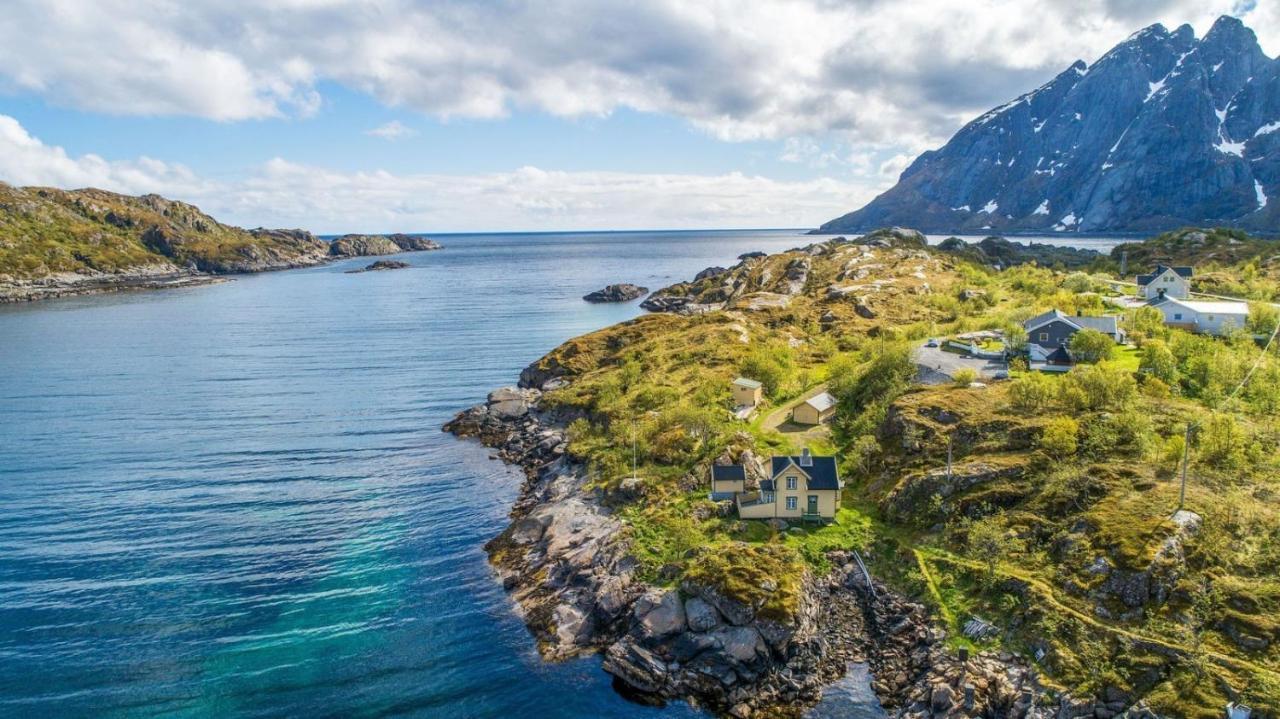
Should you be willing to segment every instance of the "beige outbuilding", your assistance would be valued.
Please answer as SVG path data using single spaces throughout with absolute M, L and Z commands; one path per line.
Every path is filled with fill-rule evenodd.
M 837 401 L 829 392 L 822 392 L 806 400 L 795 407 L 792 412 L 792 419 L 796 424 L 811 425 L 817 425 L 825 423 L 835 414 Z
M 733 402 L 736 407 L 754 407 L 762 401 L 763 386 L 761 382 L 743 377 L 738 377 L 732 382 L 731 387 Z

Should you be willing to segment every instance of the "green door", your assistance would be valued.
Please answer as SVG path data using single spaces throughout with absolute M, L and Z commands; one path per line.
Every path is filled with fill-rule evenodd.
M 818 497 L 815 495 L 808 495 L 807 514 L 812 515 L 818 515 Z

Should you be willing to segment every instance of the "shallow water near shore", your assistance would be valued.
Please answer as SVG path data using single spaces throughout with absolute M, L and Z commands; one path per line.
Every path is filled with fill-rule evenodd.
M 632 704 L 615 694 L 597 659 L 545 665 L 486 563 L 482 544 L 501 530 L 522 478 L 476 445 L 441 433 L 440 425 L 496 387 L 513 383 L 522 367 L 570 337 L 637 316 L 639 304 L 589 305 L 579 297 L 612 282 L 630 282 L 656 289 L 752 250 L 779 251 L 821 239 L 790 231 L 436 236 L 446 250 L 394 256 L 412 267 L 389 272 L 344 274 L 371 261 L 363 258 L 310 269 L 241 277 L 233 282 L 173 290 L 70 298 L 0 310 L 0 716 L 580 716 L 661 717 L 697 715 L 682 703 L 656 709 Z

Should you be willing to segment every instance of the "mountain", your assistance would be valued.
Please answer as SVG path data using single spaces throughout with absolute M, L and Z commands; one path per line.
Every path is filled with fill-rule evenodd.
M 1189 224 L 1222 224 L 1271 233 L 1280 225 L 1280 169 L 1280 62 L 1264 55 L 1253 32 L 1235 18 L 1223 16 L 1200 41 L 1186 24 L 1171 32 L 1158 23 L 1135 34 L 1089 66 L 1079 60 L 1043 86 L 972 120 L 940 149 L 923 153 L 902 173 L 897 184 L 864 207 L 821 226 L 821 233 L 854 232 L 898 224 L 933 232 L 987 231 L 1018 232 L 1134 232 L 1166 230 Z
M 338 258 L 440 248 L 435 242 L 420 237 L 347 235 L 331 243 L 303 230 L 243 229 L 221 223 L 191 205 L 150 194 L 137 197 L 94 189 L 66 190 L 38 187 L 16 187 L 0 182 L 0 301 L 25 300 L 133 287 L 156 287 L 190 283 L 212 275 L 282 269 L 314 265 Z

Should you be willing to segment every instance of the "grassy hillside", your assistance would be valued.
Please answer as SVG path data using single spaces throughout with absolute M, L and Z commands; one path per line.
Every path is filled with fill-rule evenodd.
M 327 244 L 302 231 L 248 231 L 219 223 L 193 206 L 152 195 L 134 197 L 92 189 L 69 191 L 46 188 L 19 188 L 0 183 L 0 278 L 33 279 L 56 273 L 117 273 L 142 266 L 171 266 L 175 269 L 192 268 L 210 272 L 248 271 L 313 263 L 327 254 Z
M 1240 230 L 1225 228 L 1204 229 L 1184 228 L 1140 242 L 1122 244 L 1112 250 L 1111 257 L 1117 261 L 1123 254 L 1127 254 L 1131 275 L 1149 271 L 1157 264 L 1195 266 L 1196 272 L 1192 288 L 1196 291 L 1257 300 L 1280 301 L 1280 241 L 1255 238 Z
M 1280 362 L 1245 334 L 1220 340 L 1167 331 L 1144 312 L 1127 320 L 1139 349 L 1059 376 L 1017 373 L 1013 380 L 985 386 L 915 387 L 911 348 L 930 337 L 977 329 L 1006 328 L 1047 308 L 1100 314 L 1103 278 L 1025 266 L 999 272 L 894 239 L 891 246 L 826 245 L 745 262 L 726 274 L 678 286 L 665 293 L 713 311 L 690 316 L 650 315 L 570 341 L 542 359 L 532 375 L 567 377 L 571 383 L 544 401 L 582 416 L 570 430 L 572 452 L 589 459 L 598 489 L 624 520 L 644 575 L 669 586 L 690 575 L 753 603 L 762 572 L 778 583 L 767 611 L 791 613 L 804 572 L 826 570 L 825 551 L 854 546 L 867 552 L 877 573 L 934 607 L 960 644 L 959 627 L 975 614 L 997 625 L 996 643 L 1034 657 L 1059 687 L 1087 693 L 1120 692 L 1177 716 L 1217 716 L 1233 691 L 1261 710 L 1280 713 L 1280 513 L 1274 508 L 1279 485 Z M 818 451 L 838 451 L 848 487 L 835 525 L 777 530 L 721 514 L 707 498 L 707 466 L 721 454 L 792 452 L 803 443 Z M 838 419 L 826 437 L 766 429 L 765 415 L 823 383 L 840 399 Z M 769 405 L 750 423 L 730 419 L 729 381 L 740 373 L 764 381 Z M 1187 423 L 1194 423 L 1186 508 L 1196 514 L 1178 514 L 1177 470 Z M 944 470 L 948 437 L 955 460 L 950 479 Z M 640 481 L 630 480 L 633 439 Z M 1233 393 L 1256 362 L 1249 383 Z

